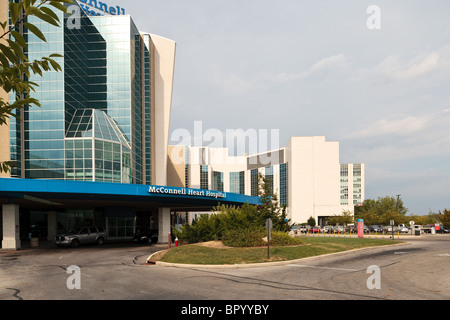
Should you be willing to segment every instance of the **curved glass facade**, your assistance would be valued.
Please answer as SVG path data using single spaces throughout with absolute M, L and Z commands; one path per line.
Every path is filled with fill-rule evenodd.
M 36 18 L 30 18 L 30 22 L 40 28 L 48 42 L 44 42 L 25 30 L 24 35 L 29 45 L 27 54 L 30 60 L 38 59 L 56 52 L 65 57 L 57 60 L 63 68 L 62 72 L 47 71 L 42 76 L 33 76 L 30 80 L 40 85 L 33 96 L 41 102 L 41 107 L 24 108 L 22 116 L 23 122 L 12 119 L 10 128 L 12 159 L 20 165 L 13 172 L 14 177 L 95 181 L 142 184 L 151 182 L 152 173 L 151 112 L 151 35 L 140 33 L 130 16 L 88 16 L 81 10 L 81 28 L 69 28 L 67 20 L 70 16 L 58 13 L 64 27 L 55 27 Z

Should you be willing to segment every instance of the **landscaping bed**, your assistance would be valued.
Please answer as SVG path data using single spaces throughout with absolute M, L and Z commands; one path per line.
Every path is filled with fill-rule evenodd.
M 398 241 L 379 239 L 365 239 L 312 237 L 310 238 L 301 238 L 301 244 L 270 247 L 270 258 L 268 258 L 268 250 L 267 246 L 250 247 L 230 247 L 225 245 L 220 241 L 213 241 L 201 243 L 180 246 L 160 253 L 152 257 L 152 260 L 171 263 L 207 265 L 227 265 L 259 263 L 283 261 L 294 260 L 309 257 L 351 250 L 369 247 L 374 247 L 402 243 Z

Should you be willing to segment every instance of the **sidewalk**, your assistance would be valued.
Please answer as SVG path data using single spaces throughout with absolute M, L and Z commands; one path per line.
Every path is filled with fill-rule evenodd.
M 0 255 L 8 254 L 21 253 L 25 253 L 42 251 L 47 250 L 54 250 L 63 249 L 69 247 L 62 247 L 58 246 L 52 241 L 40 240 L 37 247 L 32 247 L 30 240 L 21 240 L 21 248 L 17 250 L 8 249 L 4 249 L 0 248 Z M 101 246 L 103 247 L 118 246 L 122 245 L 127 246 L 135 244 L 130 240 L 108 240 Z M 89 247 L 89 245 L 85 245 L 87 246 L 82 247 Z
M 41 250 L 47 249 L 56 248 L 56 246 L 54 242 L 44 241 L 39 241 L 38 247 L 33 247 L 31 246 L 31 242 L 28 240 L 22 240 L 21 243 L 21 248 L 16 250 L 10 249 L 6 249 L 0 248 L 0 254 L 4 254 L 22 252 Z

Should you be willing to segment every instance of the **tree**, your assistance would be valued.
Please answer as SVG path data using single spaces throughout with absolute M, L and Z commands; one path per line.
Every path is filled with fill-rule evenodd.
M 438 216 L 439 221 L 442 223 L 445 228 L 450 228 L 450 210 L 446 209 L 444 209 L 443 212 L 439 211 Z
M 307 221 L 307 225 L 311 226 L 315 226 L 316 224 L 316 220 L 311 216 Z
M 428 215 L 420 215 L 422 216 L 415 215 L 409 216 L 409 220 L 412 221 L 414 221 L 415 225 L 422 225 L 433 224 L 437 223 L 437 218 L 438 214 L 430 211 Z
M 259 174 L 259 189 L 258 194 L 261 200 L 262 205 L 258 207 L 261 216 L 264 220 L 264 224 L 269 217 L 273 223 L 273 228 L 280 231 L 289 231 L 290 227 L 290 220 L 287 220 L 286 207 L 281 207 L 279 203 L 278 198 L 274 191 L 272 187 L 272 181 L 261 174 Z
M 33 34 L 41 40 L 46 42 L 46 38 L 39 28 L 28 21 L 28 18 L 33 16 L 54 26 L 61 27 L 61 22 L 58 16 L 53 9 L 67 13 L 67 7 L 62 3 L 73 3 L 73 0 L 21 0 L 19 1 L 9 0 L 9 7 L 10 21 L 6 21 L 0 22 L 3 31 L 0 37 L 0 85 L 7 94 L 14 93 L 17 99 L 12 103 L 0 97 L 0 126 L 7 124 L 8 118 L 11 116 L 21 120 L 16 111 L 26 106 L 40 106 L 40 102 L 31 96 L 38 84 L 29 80 L 33 74 L 42 76 L 44 72 L 52 70 L 61 71 L 61 66 L 52 58 L 59 58 L 63 56 L 56 54 L 52 54 L 47 57 L 30 61 L 26 54 L 28 49 L 26 41 L 23 35 L 24 29 Z M 7 172 L 13 167 L 14 163 L 10 161 L 0 162 L 0 172 Z
M 408 210 L 404 205 L 402 200 L 394 197 L 385 196 L 387 197 L 380 197 L 376 200 L 370 199 L 365 200 L 363 205 L 355 207 L 355 219 L 364 219 L 365 224 L 369 225 L 374 224 L 378 224 L 389 225 L 390 220 L 394 220 L 396 224 L 405 223 L 409 221 L 409 219 L 406 215 Z
M 328 223 L 332 225 L 337 225 L 335 224 L 343 225 L 350 224 L 354 222 L 354 216 L 352 212 L 348 210 L 343 210 L 341 215 L 335 215 L 332 217 L 328 218 Z

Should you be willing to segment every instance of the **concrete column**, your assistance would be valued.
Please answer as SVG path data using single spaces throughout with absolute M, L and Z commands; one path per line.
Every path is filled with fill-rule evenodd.
M 57 212 L 56 212 L 50 211 L 52 212 L 48 212 L 48 234 L 47 241 L 54 241 L 57 234 Z
M 17 250 L 21 248 L 20 234 L 19 213 L 19 205 L 9 204 L 3 204 L 2 209 L 3 234 L 2 249 L 8 249 Z
M 171 232 L 170 223 L 170 212 L 171 212 L 170 208 L 159 208 L 158 211 L 158 229 L 159 227 L 158 242 L 161 243 L 169 243 L 168 236 L 169 232 Z

